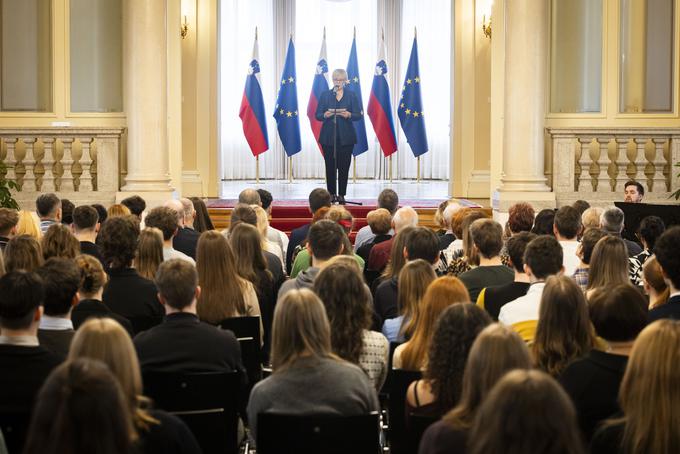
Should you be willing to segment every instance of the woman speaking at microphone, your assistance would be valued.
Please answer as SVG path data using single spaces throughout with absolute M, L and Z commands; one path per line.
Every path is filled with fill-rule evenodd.
M 345 205 L 345 199 L 349 169 L 351 161 L 353 147 L 356 142 L 356 135 L 355 130 L 351 122 L 361 119 L 363 113 L 362 108 L 355 93 L 349 91 L 345 92 L 344 87 L 347 82 L 347 72 L 343 69 L 337 69 L 333 71 L 333 88 L 321 94 L 315 114 L 316 119 L 323 122 L 319 138 L 324 154 L 326 173 L 327 188 L 334 201 Z M 338 173 L 339 188 L 336 187 L 336 169 Z

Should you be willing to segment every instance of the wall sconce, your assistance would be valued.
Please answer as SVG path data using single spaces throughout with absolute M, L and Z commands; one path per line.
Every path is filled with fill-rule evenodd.
M 181 33 L 181 38 L 183 39 L 187 36 L 188 32 L 188 26 L 187 17 L 188 16 L 184 15 L 184 20 L 182 25 L 181 26 L 181 30 L 180 35 Z
M 492 34 L 491 17 L 489 17 L 489 20 L 487 24 L 486 20 L 486 16 L 483 16 L 482 27 L 483 35 L 490 39 L 491 39 Z
M 476 8 L 476 18 L 482 17 L 482 21 L 481 25 L 482 31 L 485 37 L 491 39 L 492 31 L 492 13 L 494 1 L 492 0 L 475 0 Z

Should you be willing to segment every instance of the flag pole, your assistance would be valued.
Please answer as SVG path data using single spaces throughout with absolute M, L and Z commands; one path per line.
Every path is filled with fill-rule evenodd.
M 259 184 L 260 182 L 260 174 L 259 159 L 259 155 L 257 155 L 256 158 L 256 184 Z
M 419 155 L 417 158 L 417 182 L 420 183 L 421 179 L 421 159 Z
M 356 156 L 354 156 L 353 159 L 353 184 L 356 184 Z
M 292 157 L 289 157 L 289 182 L 292 183 L 293 181 L 293 162 Z
M 390 155 L 389 158 L 389 175 L 390 183 L 394 182 L 393 181 L 393 172 L 392 159 L 392 155 Z

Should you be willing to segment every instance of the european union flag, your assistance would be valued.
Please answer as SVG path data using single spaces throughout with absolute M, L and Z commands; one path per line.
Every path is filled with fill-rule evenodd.
M 295 62 L 295 51 L 292 37 L 289 42 L 284 68 L 282 73 L 274 116 L 277 122 L 277 130 L 285 151 L 289 157 L 297 153 L 301 150 L 300 126 L 299 122 Z
M 417 38 L 414 37 L 409 64 L 407 69 L 398 111 L 399 120 L 408 142 L 415 157 L 422 155 L 428 151 L 428 146 L 423 111 L 420 84 L 419 68 L 417 44 Z
M 363 107 L 357 54 L 356 47 L 356 37 L 354 37 L 351 48 L 349 59 L 347 66 L 348 81 L 345 89 L 355 93 L 359 101 L 359 104 Z M 365 122 L 362 110 L 362 116 L 360 120 L 352 122 L 356 133 L 357 142 L 354 146 L 352 153 L 354 156 L 358 156 L 368 150 L 368 146 Z

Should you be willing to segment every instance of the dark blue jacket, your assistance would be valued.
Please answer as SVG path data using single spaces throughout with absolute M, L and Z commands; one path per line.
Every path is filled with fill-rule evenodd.
M 352 113 L 351 119 L 346 119 L 340 116 L 337 117 L 338 146 L 343 146 L 352 145 L 357 142 L 355 130 L 351 121 L 359 121 L 363 116 L 363 110 L 355 93 L 344 89 L 343 96 L 336 104 L 335 94 L 331 89 L 322 93 L 318 103 L 315 114 L 317 121 L 323 121 L 319 139 L 319 143 L 323 145 L 333 146 L 333 133 L 334 129 L 333 116 L 324 119 L 324 113 L 329 109 L 341 109 L 343 108 Z

